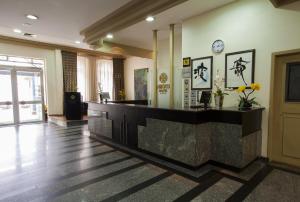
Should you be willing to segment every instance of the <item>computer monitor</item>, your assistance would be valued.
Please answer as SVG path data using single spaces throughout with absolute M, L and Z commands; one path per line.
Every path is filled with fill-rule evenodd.
M 200 101 L 200 103 L 204 103 L 202 104 L 207 105 L 210 103 L 211 97 L 211 93 L 212 95 L 211 91 L 202 91 Z
M 103 99 L 106 103 L 109 98 L 110 100 L 110 97 L 109 92 L 102 92 L 101 95 L 101 102 Z
M 109 92 L 102 92 L 102 99 L 110 99 L 110 97 Z

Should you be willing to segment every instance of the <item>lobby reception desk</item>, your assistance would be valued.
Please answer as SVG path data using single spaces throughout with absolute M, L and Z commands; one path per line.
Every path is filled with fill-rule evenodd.
M 90 102 L 88 109 L 88 117 L 89 129 L 92 137 L 100 139 L 103 138 L 108 138 L 115 142 L 131 148 L 153 154 L 191 167 L 196 168 L 208 162 L 215 162 L 231 166 L 238 168 L 242 168 L 260 156 L 261 148 L 261 121 L 263 108 L 257 108 L 243 111 L 236 108 L 227 108 L 219 109 L 211 108 L 205 109 L 201 108 L 195 109 L 173 109 L 157 108 L 150 106 L 127 104 L 108 104 L 94 103 Z

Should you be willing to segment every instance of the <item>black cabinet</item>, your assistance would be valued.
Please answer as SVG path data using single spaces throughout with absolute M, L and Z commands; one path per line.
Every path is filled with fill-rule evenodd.
M 67 120 L 81 120 L 82 118 L 82 111 L 81 98 L 81 94 L 77 92 L 65 92 L 64 97 L 64 103 L 65 115 Z

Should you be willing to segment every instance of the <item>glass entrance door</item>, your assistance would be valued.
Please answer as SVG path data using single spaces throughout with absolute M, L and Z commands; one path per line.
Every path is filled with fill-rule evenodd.
M 41 72 L 39 71 L 18 71 L 17 69 L 16 73 L 17 81 L 18 96 L 18 100 L 19 122 L 22 123 L 27 122 L 42 121 L 43 119 L 43 106 L 42 93 L 43 93 L 42 89 L 42 85 Z
M 34 122 L 43 121 L 44 114 L 43 99 L 43 81 L 42 70 L 37 68 L 33 68 L 11 67 L 0 67 L 0 125 L 12 124 L 16 124 L 30 122 Z
M 7 124 L 13 124 L 14 122 L 13 99 L 12 94 L 12 88 L 11 71 L 9 70 L 0 69 L 0 125 Z

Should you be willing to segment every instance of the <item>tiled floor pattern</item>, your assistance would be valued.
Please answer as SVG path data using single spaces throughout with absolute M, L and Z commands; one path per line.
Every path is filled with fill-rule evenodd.
M 10 202 L 25 201 L 52 201 L 75 202 L 126 201 L 142 202 L 149 201 L 153 202 L 168 201 L 294 201 L 300 200 L 300 175 L 295 174 L 274 168 L 260 161 L 255 162 L 241 172 L 237 173 L 210 165 L 202 168 L 198 171 L 189 171 L 188 175 L 181 175 L 187 170 L 171 169 L 165 168 L 173 165 L 153 164 L 153 158 L 149 161 L 129 154 L 116 148 L 89 138 L 89 134 L 86 130 L 86 126 L 61 127 L 50 124 L 33 124 L 28 125 L 5 127 L 0 127 L 0 201 Z

